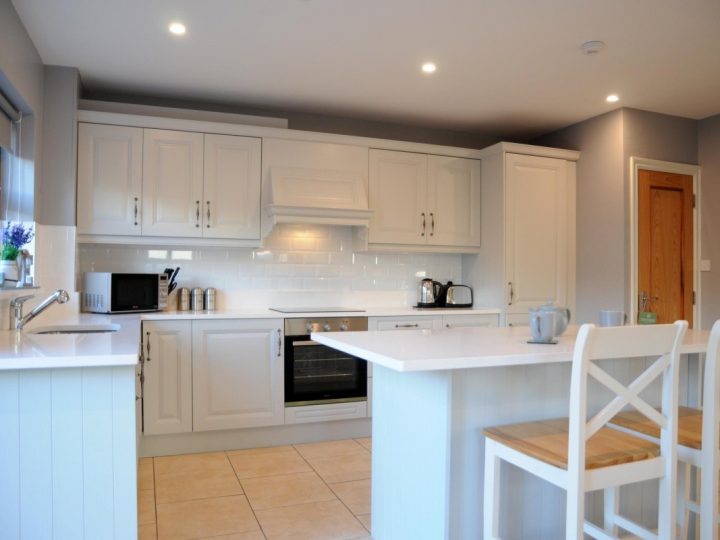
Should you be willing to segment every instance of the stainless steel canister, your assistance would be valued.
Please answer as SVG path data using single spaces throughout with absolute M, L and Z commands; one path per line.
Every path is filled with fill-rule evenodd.
M 204 296 L 204 302 L 205 310 L 210 311 L 215 311 L 216 307 L 217 290 L 212 287 L 208 287 L 210 288 L 205 289 Z
M 178 305 L 177 307 L 178 311 L 186 311 L 190 310 L 190 290 L 187 288 L 180 288 L 177 293 Z
M 203 289 L 199 287 L 192 288 L 190 295 L 190 309 L 196 311 L 201 311 L 204 309 L 203 298 Z

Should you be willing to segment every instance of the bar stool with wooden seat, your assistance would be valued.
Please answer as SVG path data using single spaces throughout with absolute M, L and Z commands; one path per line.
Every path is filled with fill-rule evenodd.
M 580 328 L 575 345 L 572 363 L 569 418 L 534 422 L 485 429 L 484 540 L 499 539 L 499 488 L 501 460 L 508 462 L 550 482 L 566 491 L 566 540 L 583 539 L 583 533 L 599 539 L 614 538 L 608 528 L 619 526 L 640 538 L 658 538 L 665 540 L 673 539 L 675 507 L 674 489 L 677 465 L 676 458 L 678 374 L 679 350 L 688 322 L 679 321 L 671 325 L 597 328 L 593 325 L 584 325 Z M 614 522 L 605 521 L 604 528 L 586 521 L 584 517 L 585 493 L 601 489 L 611 496 L 615 494 L 613 487 L 653 479 L 660 479 L 658 508 L 659 528 L 657 535 L 620 514 L 612 516 Z M 660 425 L 660 445 L 608 427 L 607 423 L 629 403 Z M 639 357 L 658 357 L 651 365 L 628 386 L 623 385 L 593 362 L 605 359 L 631 359 Z M 597 413 L 587 420 L 587 386 L 590 376 L 612 391 L 615 396 Z M 658 377 L 662 377 L 662 406 L 659 412 L 640 397 L 640 393 Z
M 680 490 L 683 496 L 681 511 L 678 514 L 682 538 L 688 538 L 689 511 L 700 515 L 700 537 L 704 540 L 718 540 L 718 498 L 720 458 L 720 384 L 720 320 L 715 322 L 710 334 L 704 371 L 702 410 L 685 407 L 678 407 L 678 460 L 685 465 L 685 476 L 681 475 Z M 611 421 L 611 425 L 631 434 L 636 434 L 654 442 L 659 441 L 660 431 L 656 425 L 643 415 L 636 411 L 624 411 L 615 416 Z M 690 484 L 689 471 L 692 466 L 699 467 L 702 472 L 700 503 L 690 500 L 689 488 Z

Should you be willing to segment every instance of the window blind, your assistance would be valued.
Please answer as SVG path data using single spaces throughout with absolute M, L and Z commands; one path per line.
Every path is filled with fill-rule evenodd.
M 0 146 L 10 150 L 11 140 L 11 122 L 16 121 L 20 119 L 20 114 L 5 97 L 1 92 L 0 94 Z

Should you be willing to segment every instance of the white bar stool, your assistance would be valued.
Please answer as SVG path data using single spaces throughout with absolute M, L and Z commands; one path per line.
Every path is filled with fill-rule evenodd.
M 677 416 L 679 348 L 688 323 L 679 321 L 671 325 L 597 328 L 593 325 L 583 325 L 579 331 L 574 351 L 571 377 L 569 418 L 534 422 L 489 428 L 485 432 L 484 540 L 499 539 L 499 508 L 500 460 L 506 461 L 552 483 L 566 491 L 566 540 L 582 539 L 584 533 L 598 539 L 616 538 L 618 526 L 641 538 L 669 540 L 674 537 L 675 517 L 675 503 Z M 659 532 L 655 534 L 616 512 L 610 521 L 606 517 L 603 529 L 584 519 L 585 492 L 604 489 L 606 497 L 614 498 L 616 486 L 660 478 L 658 510 L 659 516 Z M 625 405 L 632 405 L 660 426 L 660 445 L 605 426 Z M 628 359 L 653 356 L 659 358 L 628 386 L 624 386 L 595 364 L 596 359 Z M 587 384 L 591 376 L 613 392 L 614 396 L 593 418 L 587 419 Z M 660 413 L 640 397 L 640 393 L 658 377 L 662 377 L 662 405 Z M 611 506 L 618 508 L 616 499 Z
M 678 460 L 685 466 L 685 476 L 681 476 L 680 489 L 682 496 L 682 508 L 678 515 L 682 538 L 688 538 L 689 511 L 700 515 L 700 539 L 705 540 L 718 540 L 718 498 L 720 458 L 720 384 L 720 320 L 715 322 L 710 335 L 705 363 L 703 389 L 702 410 L 680 407 L 678 411 Z M 610 425 L 655 442 L 660 438 L 660 432 L 656 425 L 635 411 L 626 411 L 614 416 Z M 701 469 L 701 484 L 700 503 L 690 500 L 689 471 L 693 466 Z

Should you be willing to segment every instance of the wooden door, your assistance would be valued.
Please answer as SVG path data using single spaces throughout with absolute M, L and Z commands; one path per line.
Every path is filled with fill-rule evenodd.
M 427 176 L 428 160 L 425 154 L 370 149 L 369 191 L 370 209 L 374 210 L 370 223 L 369 243 L 412 244 L 426 245 L 430 230 L 430 218 L 427 212 Z
M 188 237 L 202 237 L 203 215 L 202 203 L 203 195 L 203 133 L 198 133 L 164 130 L 144 129 L 143 187 L 143 211 L 142 234 L 153 236 Z
M 144 434 L 149 435 L 175 433 L 188 433 L 192 431 L 192 408 L 191 325 L 190 321 L 170 321 L 154 322 L 144 321 L 143 324 L 144 370 L 143 405 Z
M 207 238 L 260 239 L 261 145 L 261 138 L 205 134 L 204 169 L 204 194 L 203 209 L 204 217 L 203 236 Z
M 676 320 L 687 320 L 692 328 L 693 323 L 694 287 L 693 210 L 693 178 L 689 175 L 646 170 L 639 170 L 638 179 L 638 279 L 639 311 L 657 312 L 657 323 L 670 323 Z M 643 293 L 648 299 L 643 307 Z
M 80 123 L 78 131 L 78 171 L 77 222 L 78 234 L 124 235 L 140 235 L 140 202 L 142 186 L 142 173 L 143 129 L 133 127 Z
M 569 299 L 568 208 L 569 177 L 568 162 L 560 159 L 512 154 L 506 154 L 506 197 L 505 212 L 506 242 L 505 261 L 507 296 L 507 313 L 518 313 L 527 318 L 528 309 L 551 301 L 559 306 L 568 306 Z
M 237 320 L 193 321 L 193 431 L 219 430 L 278 425 L 284 422 L 284 368 L 281 344 L 282 336 L 282 320 Z
M 430 155 L 428 159 L 428 204 L 429 226 L 428 243 L 434 245 L 463 246 L 480 247 L 481 234 L 480 189 L 480 160 Z

